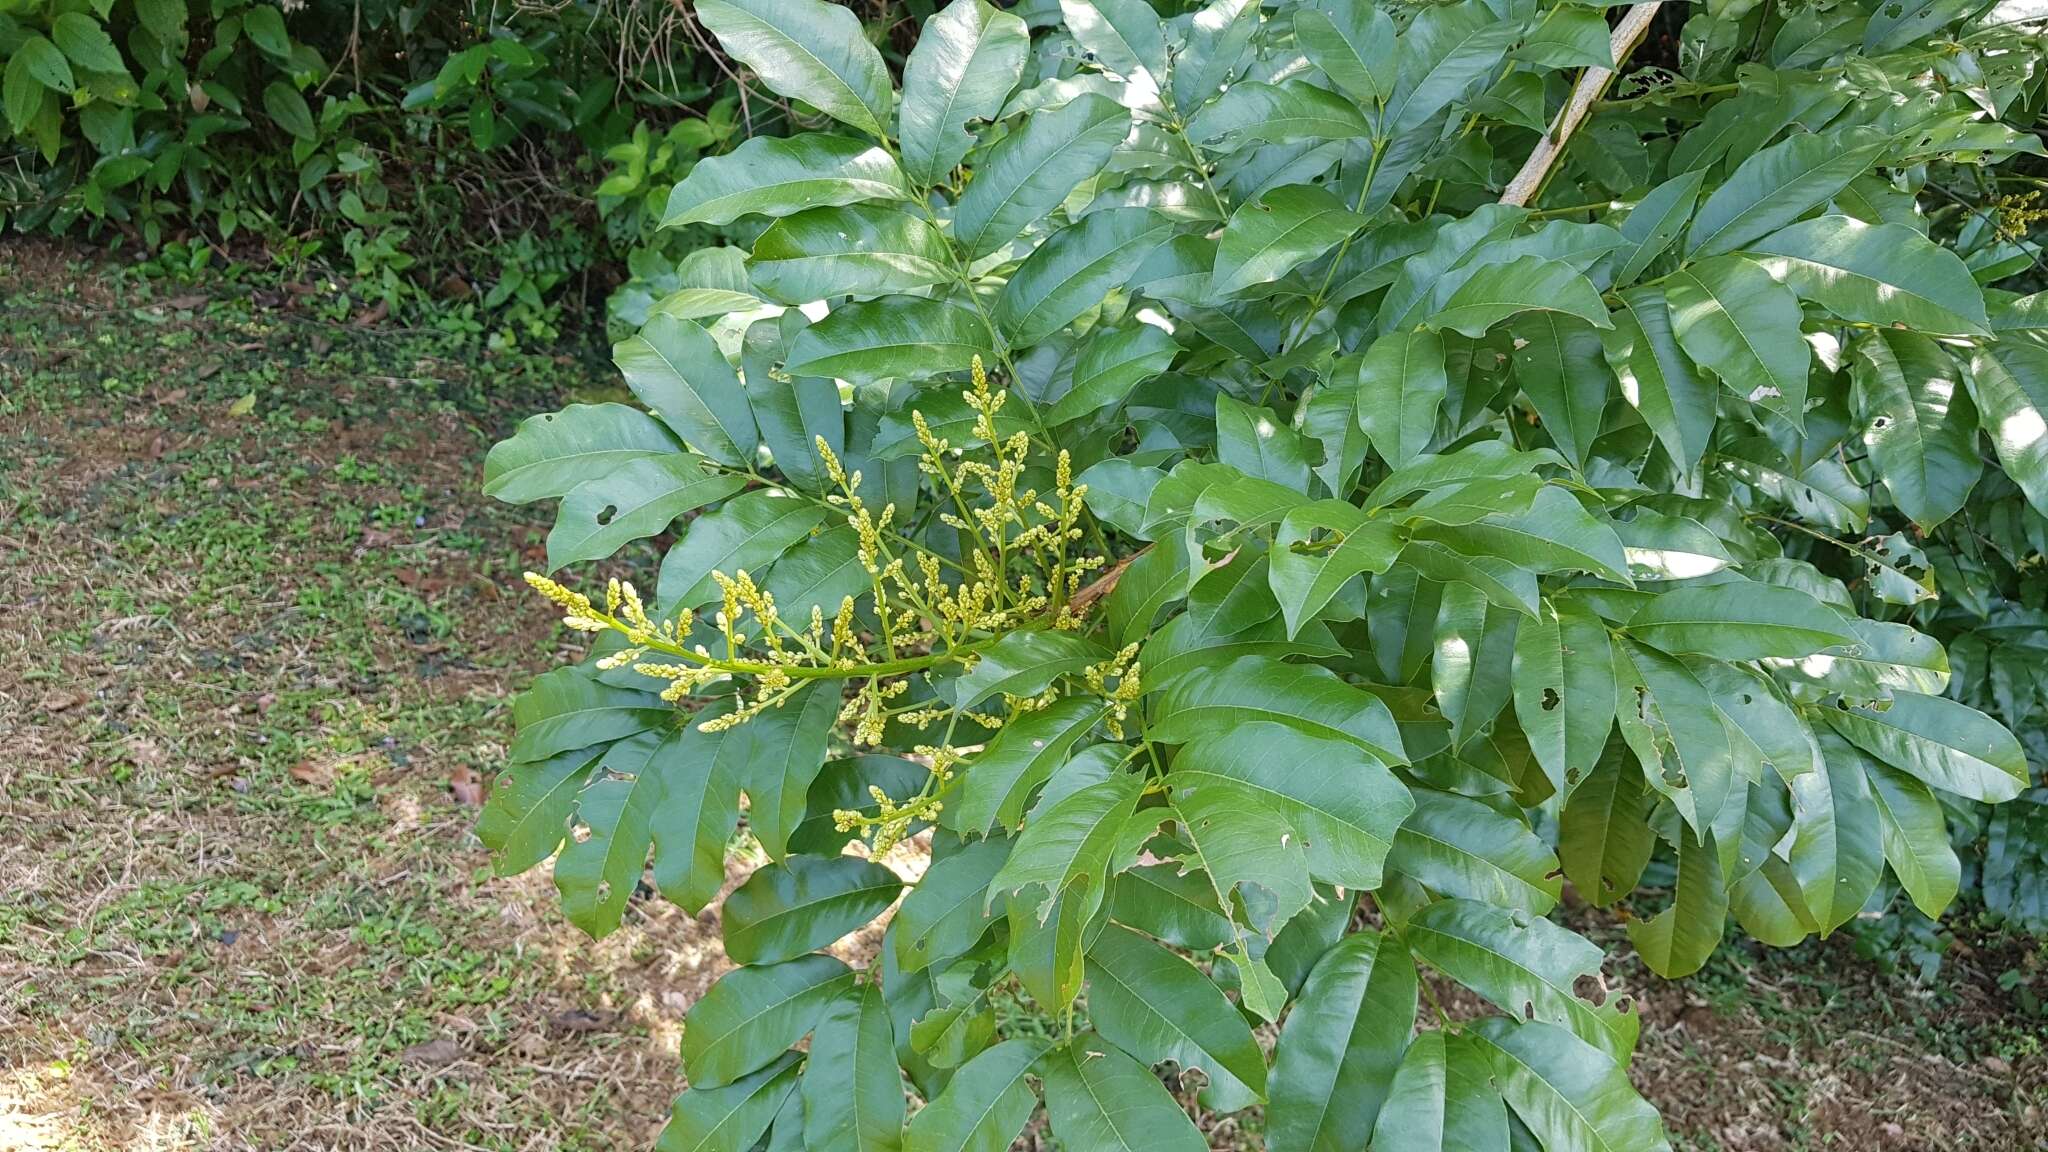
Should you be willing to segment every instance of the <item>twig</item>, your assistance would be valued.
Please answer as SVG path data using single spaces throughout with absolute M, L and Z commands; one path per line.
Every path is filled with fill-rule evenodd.
M 1532 200 L 1568 141 L 1628 56 L 1647 32 L 1650 22 L 1661 6 L 1662 0 L 1652 0 L 1631 7 L 1612 32 L 1610 45 L 1614 68 L 1594 67 L 1583 71 L 1567 103 L 1500 198 L 1502 204 L 1525 205 Z

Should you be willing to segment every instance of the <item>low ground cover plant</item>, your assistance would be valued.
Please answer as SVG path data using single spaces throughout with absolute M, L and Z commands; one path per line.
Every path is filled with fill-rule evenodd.
M 837 123 L 700 162 L 671 193 L 665 222 L 754 231 L 749 246 L 696 251 L 616 360 L 635 399 L 536 415 L 490 453 L 485 489 L 505 501 L 560 501 L 537 587 L 592 644 L 586 661 L 542 675 L 514 707 L 520 731 L 480 829 L 508 872 L 551 859 L 567 916 L 602 936 L 644 889 L 693 911 L 717 903 L 738 829 L 767 857 L 718 907 L 732 971 L 689 1010 L 670 1148 L 1002 1149 L 1043 1110 L 1064 1148 L 1195 1149 L 1232 1113 L 1271 1149 L 1656 1149 L 1667 1140 L 1627 1075 L 1640 1021 L 1602 975 L 1603 950 L 1551 919 L 1564 891 L 1622 912 L 1635 953 L 1664 977 L 1696 972 L 1729 930 L 1787 946 L 1903 901 L 1938 916 L 1971 874 L 2023 919 L 2029 812 L 2048 484 L 2048 305 L 2034 288 L 2040 41 L 1955 3 L 1594 7 L 1501 0 L 1431 5 L 955 1 L 931 16 L 896 69 L 852 10 L 816 0 L 700 0 L 694 17 L 761 85 Z M 645 586 L 563 574 L 652 536 L 667 547 Z M 860 971 L 825 950 L 894 908 L 877 952 Z M 1434 990 L 1450 983 L 1494 1011 L 1451 1011 Z M 898 844 L 930 845 L 913 884 Z

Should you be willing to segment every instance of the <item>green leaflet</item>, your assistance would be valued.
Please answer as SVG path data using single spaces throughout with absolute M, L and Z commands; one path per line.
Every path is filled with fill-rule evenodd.
M 1675 462 L 1688 469 L 1700 460 L 1716 422 L 1716 391 L 1710 381 L 1702 381 L 1676 340 L 1667 298 L 1661 289 L 1646 287 L 1623 292 L 1624 307 L 1613 314 L 1614 328 L 1600 333 L 1607 363 L 1617 376 L 1623 397 L 1636 408 Z
M 2028 773 L 2024 754 L 2013 735 L 1990 717 L 1945 697 L 1896 690 L 1887 706 L 1823 710 L 1829 724 L 1857 747 L 1937 788 L 1972 799 L 1995 802 L 2013 798 L 2028 785 Z
M 955 707 L 970 709 L 1000 695 L 1028 698 L 1037 696 L 1059 677 L 1078 674 L 1089 666 L 1107 660 L 1113 653 L 1084 637 L 1072 633 L 1049 630 L 1022 630 L 1005 634 L 993 644 L 979 652 L 975 665 L 953 683 Z
M 1648 967 L 1667 979 L 1690 975 L 1701 968 L 1720 942 L 1727 914 L 1727 885 L 1719 857 L 1710 838 L 1704 833 L 1697 838 L 1682 828 L 1678 832 L 1677 866 L 1673 904 L 1647 920 L 1631 920 L 1627 926 L 1629 937 Z
M 664 725 L 670 717 L 669 709 L 653 694 L 605 685 L 578 668 L 560 668 L 536 678 L 527 690 L 514 699 L 511 710 L 518 733 L 508 756 L 512 763 L 545 760 L 562 753 L 618 739 Z
M 2000 464 L 2038 512 L 2048 508 L 2048 350 L 2029 345 L 2000 343 L 1995 349 L 1976 351 L 1971 357 L 1968 381 Z
M 854 127 L 877 137 L 885 134 L 895 95 L 888 71 L 877 49 L 866 39 L 858 16 L 848 9 L 818 0 L 697 0 L 696 16 L 733 58 L 749 66 L 769 88 L 782 95 L 801 100 Z
M 1084 346 L 1077 357 L 1071 388 L 1047 411 L 1047 423 L 1057 426 L 1124 400 L 1137 385 L 1167 369 L 1181 349 L 1170 334 L 1149 324 L 1139 323 L 1115 332 L 1096 336 Z
M 1701 204 L 1688 233 L 1685 247 L 1688 257 L 1698 259 L 1733 251 L 1793 221 L 1831 197 L 1871 165 L 1884 146 L 1882 141 L 1869 141 L 1857 133 L 1842 135 L 1799 134 L 1750 156 Z
M 1820 304 L 1842 319 L 1883 326 L 1899 326 L 1930 335 L 1982 335 L 1989 332 L 1982 292 L 1960 257 L 1904 224 L 1868 224 L 1845 216 L 1827 215 L 1793 224 L 1745 247 L 1758 263 L 1802 297 Z
M 1207 1146 L 1202 1136 L 1151 1070 L 1094 1035 L 1083 1034 L 1069 1041 L 1065 1047 L 1048 1055 L 1042 1067 L 1047 1109 L 1053 1130 L 1072 1148 L 1122 1152 L 1162 1149 L 1168 1152 L 1199 1152 Z
M 1005 1152 L 1028 1121 L 1036 1105 L 1036 1097 L 1024 1076 L 1038 1064 L 1043 1048 L 1024 1040 L 1007 1040 L 984 1051 L 956 1070 L 943 1091 L 911 1118 L 904 1137 L 905 1152 Z
M 1934 341 L 1911 333 L 1879 332 L 1854 342 L 1851 369 L 1856 411 L 1864 428 L 1863 441 L 1896 507 L 1924 529 L 1937 525 L 1962 509 L 1983 468 L 1977 454 L 1977 415 L 1962 381 L 1960 366 Z
M 1490 1060 L 1503 1097 L 1524 1123 L 1548 1149 L 1639 1149 L 1650 1152 L 1669 1148 L 1658 1113 L 1635 1092 L 1621 1066 L 1565 1029 L 1543 1022 L 1515 1022 L 1493 1017 L 1465 1033 Z
M 993 118 L 1021 76 L 1029 45 L 1029 33 L 1022 19 L 980 0 L 954 0 L 928 20 L 905 63 L 900 111 L 902 155 L 910 177 L 927 186 L 945 177 L 971 149 L 975 137 L 964 126 L 973 120 Z
M 1332 1152 L 1364 1146 L 1391 1091 L 1416 1014 L 1418 980 L 1414 964 L 1394 940 L 1368 931 L 1345 936 L 1315 964 L 1275 1047 L 1270 1104 L 1267 1110 L 1267 1142 L 1272 1152 Z
M 1206 873 L 1220 906 L 1230 911 L 1231 919 L 1270 939 L 1276 931 L 1314 899 L 1305 852 L 1285 817 L 1264 800 L 1238 790 L 1212 787 L 1204 780 L 1183 778 L 1169 781 L 1172 809 L 1192 850 L 1183 862 Z
M 1615 677 L 1605 625 L 1595 617 L 1578 610 L 1554 609 L 1522 622 L 1513 639 L 1512 694 L 1516 715 L 1532 751 L 1557 790 L 1569 796 L 1594 767 L 1613 725 L 1616 705 Z
M 1102 1037 L 1150 1064 L 1170 1060 L 1182 1068 L 1200 1067 L 1208 1080 L 1201 1095 L 1204 1106 L 1232 1112 L 1265 1098 L 1266 1062 L 1243 1017 L 1210 979 L 1192 964 L 1145 937 L 1117 925 L 1109 925 L 1088 948 L 1086 958 L 1089 1018 Z
M 718 463 L 743 467 L 751 463 L 760 437 L 737 374 L 701 326 L 658 314 L 651 318 L 640 334 L 613 347 L 614 359 L 636 397 L 690 445 Z
M 1396 470 L 1414 460 L 1434 439 L 1438 410 L 1445 397 L 1444 345 L 1439 334 L 1426 329 L 1388 334 L 1373 343 L 1357 366 L 1357 419 L 1378 454 Z
M 1039 247 L 1013 273 L 995 303 L 992 314 L 996 323 L 1016 345 L 1038 344 L 1099 304 L 1104 296 L 1124 285 L 1142 262 L 1173 233 L 1173 221 L 1142 206 L 1096 211 L 1058 232 Z
M 1295 34 L 1308 58 L 1341 89 L 1365 106 L 1383 102 L 1392 94 L 1397 78 L 1396 34 L 1393 21 L 1383 8 L 1334 2 L 1320 7 L 1304 6 L 1295 12 Z
M 680 541 L 663 557 L 658 582 L 658 599 L 664 613 L 680 607 L 698 608 L 722 596 L 712 573 L 758 572 L 807 537 L 825 520 L 825 510 L 810 502 L 757 490 L 736 496 L 716 511 L 694 519 Z
M 691 1008 L 685 1019 L 681 1054 L 691 1085 L 699 1089 L 725 1086 L 766 1065 L 811 1032 L 829 1007 L 854 987 L 854 975 L 842 962 L 825 955 L 809 955 L 781 964 L 737 968 L 721 977 Z
M 1599 974 L 1601 949 L 1575 934 L 1548 921 L 1487 903 L 1455 898 L 1431 904 L 1412 917 L 1404 930 L 1408 943 L 1424 961 L 1520 1019 L 1541 1019 L 1569 1029 L 1582 1039 L 1626 1066 L 1641 1023 L 1637 1015 L 1617 1009 L 1612 1001 L 1598 1006 L 1579 997 L 1574 986 L 1579 977 Z
M 1006 860 L 1012 844 L 1006 837 L 967 842 L 942 858 L 947 866 L 930 870 L 905 898 L 892 921 L 895 959 L 904 972 L 915 972 L 933 964 L 947 962 L 972 948 L 995 921 L 988 907 L 987 888 Z
M 958 202 L 954 217 L 954 236 L 972 259 L 989 255 L 1013 240 L 1020 231 L 1055 209 L 1078 182 L 1095 173 L 1129 129 L 1129 113 L 1106 98 L 1089 93 L 1048 112 L 1028 118 L 1020 130 L 1002 139 L 976 167 L 975 176 Z
M 739 492 L 747 484 L 746 478 L 709 470 L 702 459 L 681 452 L 634 459 L 600 476 L 583 482 L 564 496 L 547 542 L 549 572 L 556 571 L 569 564 L 609 557 L 628 542 L 660 533 L 682 515 Z
M 1560 453 L 1582 468 L 1601 425 L 1601 417 L 1612 389 L 1612 378 L 1606 368 L 1601 330 L 1575 316 L 1543 310 L 1513 318 L 1507 328 L 1514 342 L 1511 360 L 1514 375 Z
M 1430 789 L 1414 789 L 1415 811 L 1399 830 L 1387 866 L 1443 894 L 1484 901 L 1542 916 L 1555 905 L 1561 886 L 1555 876 L 1557 859 L 1521 820 L 1502 813 L 1480 801 Z
M 1578 317 L 1597 329 L 1611 327 L 1606 308 L 1592 284 L 1570 264 L 1530 254 L 1505 264 L 1488 265 L 1477 269 L 1424 323 L 1432 331 L 1449 329 L 1477 339 L 1495 324 L 1521 314 L 1533 312 L 1554 312 Z
M 1367 891 L 1379 885 L 1382 866 L 1397 830 L 1414 805 L 1406 787 L 1379 761 L 1348 743 L 1316 737 L 1278 723 L 1252 722 L 1186 744 L 1176 756 L 1168 783 L 1241 794 L 1249 801 L 1269 807 L 1291 826 L 1305 849 L 1307 869 L 1318 880 Z M 1316 774 L 1299 771 L 1305 763 L 1319 766 Z
M 1101 704 L 1071 697 L 1015 719 L 993 738 L 949 792 L 940 820 L 946 826 L 962 833 L 985 834 L 995 823 L 1014 828 L 1021 818 L 1032 795 L 1068 758 L 1070 752 L 1105 713 Z
M 1698 653 L 1724 660 L 1795 659 L 1838 646 L 1856 646 L 1859 636 L 1837 621 L 1825 607 L 1808 594 L 1793 588 L 1737 581 L 1719 584 L 1686 586 L 1663 592 L 1646 601 L 1626 622 L 1627 633 L 1635 638 L 1670 653 Z
M 1887 765 L 1871 763 L 1866 765 L 1883 832 L 1883 848 L 1887 863 L 1923 914 L 1937 920 L 1957 895 L 1962 868 L 1950 841 L 1941 804 L 1925 783 Z
M 693 1084 L 676 1098 L 669 1123 L 664 1126 L 655 1148 L 660 1152 L 748 1152 L 763 1135 L 798 1086 L 800 1054 L 789 1051 L 767 1066 L 724 1086 L 713 1088 Z
M 515 435 L 493 446 L 485 461 L 484 493 L 508 503 L 525 503 L 544 498 L 561 497 L 587 481 L 598 479 L 632 461 L 675 454 L 680 444 L 658 421 L 628 406 L 610 403 L 593 405 L 572 404 L 558 412 L 529 417 L 520 424 Z
M 1247 656 L 1219 669 L 1198 669 L 1176 679 L 1166 690 L 1150 730 L 1152 739 L 1169 744 L 1184 743 L 1205 735 L 1219 735 L 1242 723 L 1266 719 L 1317 736 L 1349 742 L 1386 764 L 1405 764 L 1400 735 L 1385 704 L 1369 693 L 1345 683 L 1322 668 L 1284 663 L 1267 657 Z
M 906 1101 L 896 1057 L 894 1031 L 879 986 L 869 982 L 856 993 L 835 1003 L 817 1024 L 801 1084 L 805 1147 L 823 1152 L 890 1152 L 902 1146 Z
M 726 954 L 738 964 L 773 964 L 824 948 L 866 924 L 895 902 L 903 887 L 902 881 L 883 865 L 849 856 L 821 857 L 795 855 L 759 869 L 726 900 L 720 919 Z
M 1280 279 L 1296 266 L 1319 257 L 1358 230 L 1366 220 L 1345 207 L 1332 193 L 1314 185 L 1292 185 L 1273 189 L 1237 209 L 1224 229 L 1218 246 L 1211 288 L 1217 296 L 1227 296 Z
M 1803 424 L 1810 353 L 1800 334 L 1797 299 L 1758 265 L 1745 258 L 1732 255 L 1701 261 L 1675 273 L 1664 285 L 1673 334 L 1685 353 L 1720 379 L 1733 394 L 1778 413 L 1797 426 Z
M 769 297 L 791 305 L 840 296 L 898 293 L 948 281 L 952 275 L 951 254 L 942 235 L 926 221 L 891 207 L 856 205 L 810 209 L 779 220 L 756 240 L 747 267 L 750 282 Z
M 662 226 L 675 227 L 699 223 L 723 225 L 750 214 L 785 217 L 810 209 L 876 200 L 909 200 L 912 195 L 900 169 L 884 148 L 845 137 L 820 134 L 805 134 L 786 138 L 754 137 L 729 154 L 700 161 L 671 192 Z
M 877 299 L 838 306 L 828 316 L 800 332 L 791 347 L 787 371 L 797 374 L 836 377 L 858 384 L 891 378 L 918 379 L 949 372 L 966 372 L 975 356 L 994 361 L 993 336 L 973 310 L 948 302 L 903 295 L 888 295 Z

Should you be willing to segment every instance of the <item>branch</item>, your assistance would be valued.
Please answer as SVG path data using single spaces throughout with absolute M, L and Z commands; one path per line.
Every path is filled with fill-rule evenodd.
M 1610 48 L 1615 68 L 1589 67 L 1581 75 L 1567 103 L 1500 198 L 1501 204 L 1527 205 L 1534 197 L 1571 136 L 1587 116 L 1592 106 L 1614 77 L 1617 70 L 1643 38 L 1663 0 L 1634 4 L 1612 32 Z

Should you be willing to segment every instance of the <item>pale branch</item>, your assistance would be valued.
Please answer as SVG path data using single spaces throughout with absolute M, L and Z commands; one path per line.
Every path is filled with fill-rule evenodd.
M 1661 4 L 1661 0 L 1633 5 L 1611 32 L 1611 54 L 1615 63 L 1613 68 L 1595 67 L 1584 70 L 1565 105 L 1500 198 L 1502 204 L 1526 205 L 1533 199 L 1570 138 L 1631 53 L 1643 38 Z

